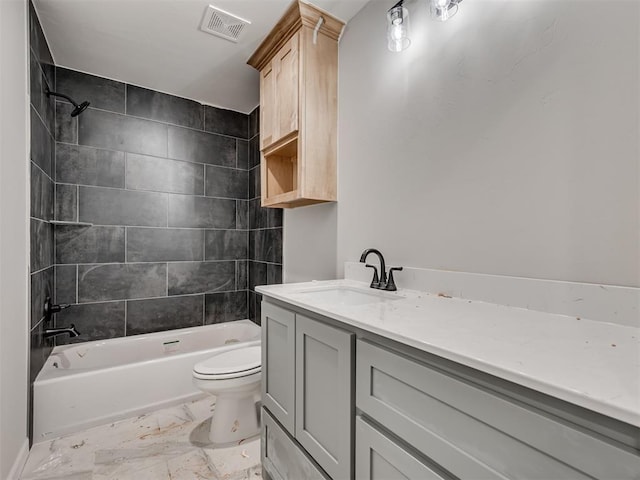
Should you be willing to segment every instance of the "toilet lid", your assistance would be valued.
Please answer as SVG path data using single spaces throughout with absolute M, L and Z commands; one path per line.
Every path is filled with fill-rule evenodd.
M 253 346 L 239 348 L 223 352 L 195 365 L 194 372 L 203 375 L 224 375 L 234 373 L 250 374 L 260 370 L 261 364 L 261 350 L 260 346 Z

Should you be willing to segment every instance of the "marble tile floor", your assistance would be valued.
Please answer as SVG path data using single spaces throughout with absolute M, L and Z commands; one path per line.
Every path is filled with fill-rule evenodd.
M 210 395 L 196 401 L 108 424 L 99 426 L 34 445 L 30 452 L 20 480 L 205 480 L 261 480 L 260 451 L 259 437 L 223 448 L 212 448 L 208 439 L 211 417 L 215 404 L 215 398 Z

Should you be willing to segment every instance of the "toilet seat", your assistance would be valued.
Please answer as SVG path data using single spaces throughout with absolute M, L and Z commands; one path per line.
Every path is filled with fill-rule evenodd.
M 261 350 L 260 346 L 252 346 L 239 348 L 223 352 L 213 356 L 202 362 L 196 364 L 193 369 L 193 376 L 200 379 L 219 380 L 233 378 L 237 378 L 252 375 L 261 371 Z

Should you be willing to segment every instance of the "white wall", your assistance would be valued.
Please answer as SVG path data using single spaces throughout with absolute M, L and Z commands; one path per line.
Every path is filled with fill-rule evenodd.
M 0 106 L 0 201 L 0 475 L 1 479 L 13 478 L 28 447 L 27 432 L 27 404 L 28 382 L 27 362 L 28 350 L 28 300 L 29 234 L 28 137 L 27 24 L 27 4 L 25 0 L 0 0 Z
M 512 0 L 465 0 L 458 15 L 445 24 L 428 20 L 426 1 L 407 3 L 412 17 L 412 46 L 400 55 L 386 51 L 385 12 L 395 2 L 373 0 L 349 24 L 340 44 L 339 117 L 339 196 L 337 220 L 337 269 L 341 276 L 343 261 L 357 260 L 364 247 L 381 248 L 389 264 L 640 287 L 639 106 L 639 1 L 602 1 Z M 287 221 L 284 236 L 304 241 L 304 232 Z
M 335 203 L 329 203 L 297 208 L 284 211 L 283 226 L 283 282 L 290 283 L 314 280 L 336 279 L 337 207 Z

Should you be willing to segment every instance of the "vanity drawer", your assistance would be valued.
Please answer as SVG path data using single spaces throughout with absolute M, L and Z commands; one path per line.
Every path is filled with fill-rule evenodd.
M 595 436 L 463 380 L 435 368 L 359 340 L 356 347 L 356 405 L 365 414 L 456 476 L 462 478 L 537 478 L 572 479 L 592 477 L 606 479 L 635 479 L 640 471 L 640 457 L 630 449 L 618 447 Z
M 389 438 L 370 425 L 359 416 L 356 416 L 356 441 L 355 476 L 356 480 L 387 480 L 391 479 L 398 480 L 445 480 L 446 478 L 408 452 Z
M 273 418 L 267 410 L 263 408 L 262 413 L 261 455 L 263 468 L 273 480 L 298 480 L 302 479 L 315 480 L 331 480 L 322 473 L 308 457 L 294 442 Z

